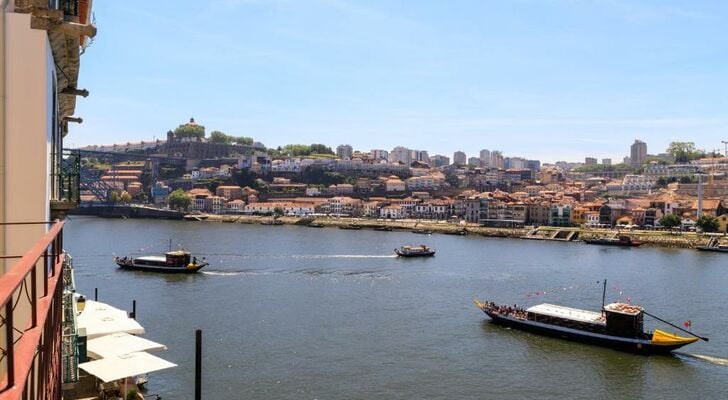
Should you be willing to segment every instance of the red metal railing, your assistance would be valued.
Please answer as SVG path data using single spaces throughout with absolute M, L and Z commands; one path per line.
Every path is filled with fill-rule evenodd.
M 62 240 L 63 222 L 56 222 L 51 228 L 16 264 L 0 277 L 0 333 L 3 337 L 0 357 L 0 371 L 4 371 L 0 381 L 0 400 L 33 399 L 61 399 L 61 392 L 62 286 L 57 283 L 62 275 L 63 253 Z

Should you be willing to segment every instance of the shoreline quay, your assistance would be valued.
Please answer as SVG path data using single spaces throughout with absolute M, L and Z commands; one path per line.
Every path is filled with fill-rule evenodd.
M 325 227 L 343 227 L 355 225 L 365 229 L 372 229 L 378 227 L 387 227 L 402 231 L 420 229 L 429 230 L 435 233 L 453 234 L 464 229 L 469 235 L 479 235 L 485 237 L 493 237 L 554 241 L 570 241 L 562 239 L 550 239 L 548 234 L 558 231 L 567 234 L 574 232 L 579 239 L 596 237 L 615 234 L 628 235 L 634 240 L 642 241 L 645 246 L 673 248 L 694 248 L 698 246 L 706 245 L 712 236 L 699 234 L 691 232 L 643 231 L 623 231 L 612 229 L 602 229 L 547 227 L 539 227 L 540 235 L 525 238 L 534 228 L 530 227 L 518 228 L 508 228 L 486 227 L 471 223 L 465 224 L 427 220 L 426 221 L 410 219 L 396 220 L 372 219 L 333 217 L 317 217 L 313 218 L 280 216 L 276 218 L 267 216 L 199 214 L 200 220 L 191 222 L 208 222 L 270 225 L 271 221 L 276 220 L 278 225 L 291 225 L 306 226 L 314 222 Z

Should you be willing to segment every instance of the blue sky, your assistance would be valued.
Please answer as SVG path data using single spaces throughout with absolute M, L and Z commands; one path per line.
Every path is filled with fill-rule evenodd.
M 452 151 L 463 150 L 470 156 L 485 148 L 544 161 L 581 160 L 586 156 L 609 157 L 620 161 L 636 138 L 647 142 L 649 153 L 663 152 L 670 141 L 694 141 L 699 148 L 719 149 L 728 136 L 728 1 L 529 0 L 475 1 L 233 0 L 179 1 L 101 1 L 93 2 L 99 34 L 83 56 L 79 86 L 90 90 L 90 97 L 78 101 L 77 113 L 85 123 L 73 126 L 65 143 L 76 146 L 157 139 L 193 115 L 209 131 L 217 129 L 230 134 L 251 136 L 269 146 L 298 143 L 352 144 L 355 149 L 390 148 L 399 145 L 452 156 Z

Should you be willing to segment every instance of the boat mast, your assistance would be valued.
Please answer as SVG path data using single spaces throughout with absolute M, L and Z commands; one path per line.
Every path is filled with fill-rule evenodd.
M 643 313 L 649 316 L 654 318 L 659 321 L 664 323 L 672 327 L 684 332 L 700 339 L 704 341 L 709 341 L 709 338 L 700 336 L 694 333 L 680 327 L 674 324 L 644 310 L 643 309 Z
M 602 305 L 601 309 L 602 313 L 604 312 L 605 300 L 606 293 L 607 279 L 604 279 L 603 282 L 603 292 L 602 301 Z
M 170 237 L 169 242 L 169 250 L 171 253 L 172 249 L 172 240 Z

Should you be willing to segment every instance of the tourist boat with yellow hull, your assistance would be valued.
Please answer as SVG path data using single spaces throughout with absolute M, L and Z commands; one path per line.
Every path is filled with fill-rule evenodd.
M 196 257 L 191 256 L 190 252 L 184 250 L 168 251 L 164 256 L 146 256 L 131 258 L 133 257 L 115 257 L 114 260 L 119 267 L 123 269 L 168 273 L 194 273 L 209 264 L 203 258 L 200 262 Z
M 699 340 L 708 340 L 646 312 L 642 307 L 623 303 L 612 303 L 602 307 L 602 313 L 550 304 L 541 304 L 525 309 L 501 305 L 486 301 L 482 302 L 476 299 L 475 303 L 495 324 L 548 336 L 607 347 L 618 350 L 641 354 L 664 354 Z M 643 323 L 645 314 L 691 335 L 689 338 L 657 329 L 652 332 L 644 332 Z

